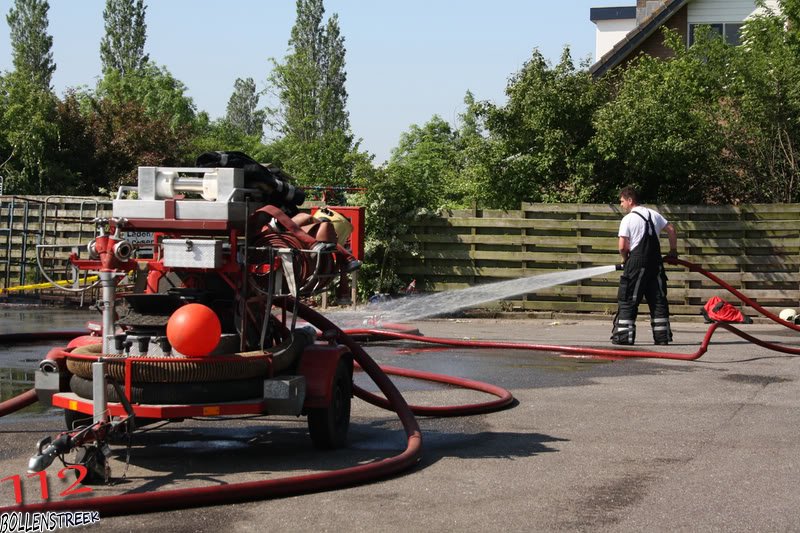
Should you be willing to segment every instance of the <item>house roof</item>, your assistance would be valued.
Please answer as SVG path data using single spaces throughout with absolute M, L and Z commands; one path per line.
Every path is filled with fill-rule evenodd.
M 653 12 L 653 13 L 639 24 L 609 51 L 590 67 L 589 71 L 595 77 L 601 76 L 624 60 L 685 5 L 692 0 L 667 0 Z

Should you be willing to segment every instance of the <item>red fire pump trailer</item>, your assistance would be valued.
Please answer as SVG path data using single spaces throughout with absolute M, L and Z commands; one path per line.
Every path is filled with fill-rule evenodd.
M 179 421 L 183 418 L 250 414 L 307 416 L 310 437 L 317 448 L 343 447 L 348 431 L 352 390 L 353 359 L 347 348 L 327 340 L 313 328 L 296 324 L 297 299 L 325 290 L 331 282 L 361 265 L 340 243 L 352 229 L 345 217 L 311 218 L 307 215 L 289 216 L 302 201 L 302 193 L 293 189 L 283 173 L 270 168 L 270 174 L 253 175 L 241 168 L 182 168 L 140 167 L 137 187 L 122 187 L 113 202 L 113 218 L 96 220 L 98 234 L 87 246 L 88 260 L 71 255 L 71 263 L 79 270 L 100 273 L 102 324 L 97 332 L 73 339 L 66 347 L 53 349 L 39 366 L 35 385 L 40 401 L 65 410 L 67 432 L 41 440 L 29 464 L 29 472 L 39 472 L 71 450 L 79 450 L 76 462 L 87 467 L 87 481 L 108 479 L 107 442 L 132 434 L 136 427 L 156 421 Z M 153 232 L 152 256 L 146 259 L 125 236 Z M 118 289 L 121 279 L 133 279 L 133 290 Z

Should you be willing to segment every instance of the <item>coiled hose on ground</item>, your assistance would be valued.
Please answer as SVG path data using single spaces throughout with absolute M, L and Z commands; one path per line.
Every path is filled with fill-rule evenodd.
M 440 416 L 453 416 L 491 412 L 512 405 L 513 396 L 504 389 L 475 381 L 400 369 L 389 369 L 389 373 L 399 374 L 420 379 L 429 379 L 490 393 L 499 397 L 495 400 L 481 404 L 434 408 L 409 406 L 387 375 L 363 349 L 344 332 L 320 314 L 305 305 L 299 304 L 298 315 L 322 331 L 335 332 L 335 340 L 349 349 L 360 367 L 375 383 L 385 396 L 385 400 L 360 389 L 355 389 L 355 394 L 379 405 L 383 405 L 397 413 L 407 436 L 407 448 L 398 455 L 371 463 L 328 472 L 226 485 L 118 495 L 48 502 L 4 508 L 0 508 L 0 512 L 21 511 L 25 512 L 79 510 L 89 506 L 104 516 L 145 513 L 280 497 L 334 489 L 375 481 L 398 473 L 413 467 L 421 458 L 422 436 L 413 412 L 427 415 L 436 413 Z M 0 404 L 0 412 L 9 413 L 36 401 L 35 391 L 28 392 Z M 290 309 L 294 303 L 289 299 L 280 299 L 276 305 Z

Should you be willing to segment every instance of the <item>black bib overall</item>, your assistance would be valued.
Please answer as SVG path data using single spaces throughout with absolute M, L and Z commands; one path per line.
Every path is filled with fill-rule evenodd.
M 654 340 L 656 344 L 668 344 L 672 339 L 672 333 L 670 328 L 667 295 L 667 279 L 663 266 L 659 238 L 650 216 L 646 220 L 640 212 L 632 211 L 646 222 L 646 230 L 641 242 L 631 251 L 623 269 L 618 290 L 618 310 L 615 317 L 611 338 L 612 344 L 633 345 L 635 341 L 636 331 L 635 323 L 638 312 L 638 307 L 644 297 L 648 303 Z

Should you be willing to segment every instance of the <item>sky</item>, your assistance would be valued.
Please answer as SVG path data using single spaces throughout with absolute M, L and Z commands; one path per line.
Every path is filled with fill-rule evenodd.
M 352 131 L 362 148 L 375 155 L 376 165 L 389 158 L 400 137 L 413 124 L 423 125 L 436 114 L 454 125 L 464 108 L 463 99 L 468 89 L 479 100 L 488 100 L 503 106 L 508 78 L 518 71 L 536 48 L 553 63 L 557 62 L 565 45 L 571 48 L 573 60 L 594 59 L 595 26 L 589 19 L 590 7 L 635 5 L 631 0 L 325 0 L 326 16 L 338 13 L 341 32 L 345 39 L 348 104 Z M 199 111 L 207 111 L 212 118 L 222 118 L 236 78 L 253 78 L 259 90 L 266 89 L 272 57 L 280 62 L 288 52 L 287 43 L 295 18 L 295 0 L 146 0 L 147 40 L 145 50 L 156 64 L 164 66 L 183 83 Z M 49 32 L 53 39 L 53 57 L 57 66 L 52 83 L 58 96 L 71 87 L 94 87 L 100 74 L 99 44 L 104 32 L 103 11 L 106 0 L 49 0 Z M 12 69 L 8 26 L 4 19 L 14 1 L 0 0 L 0 72 Z M 270 103 L 269 96 L 263 96 L 260 105 Z

